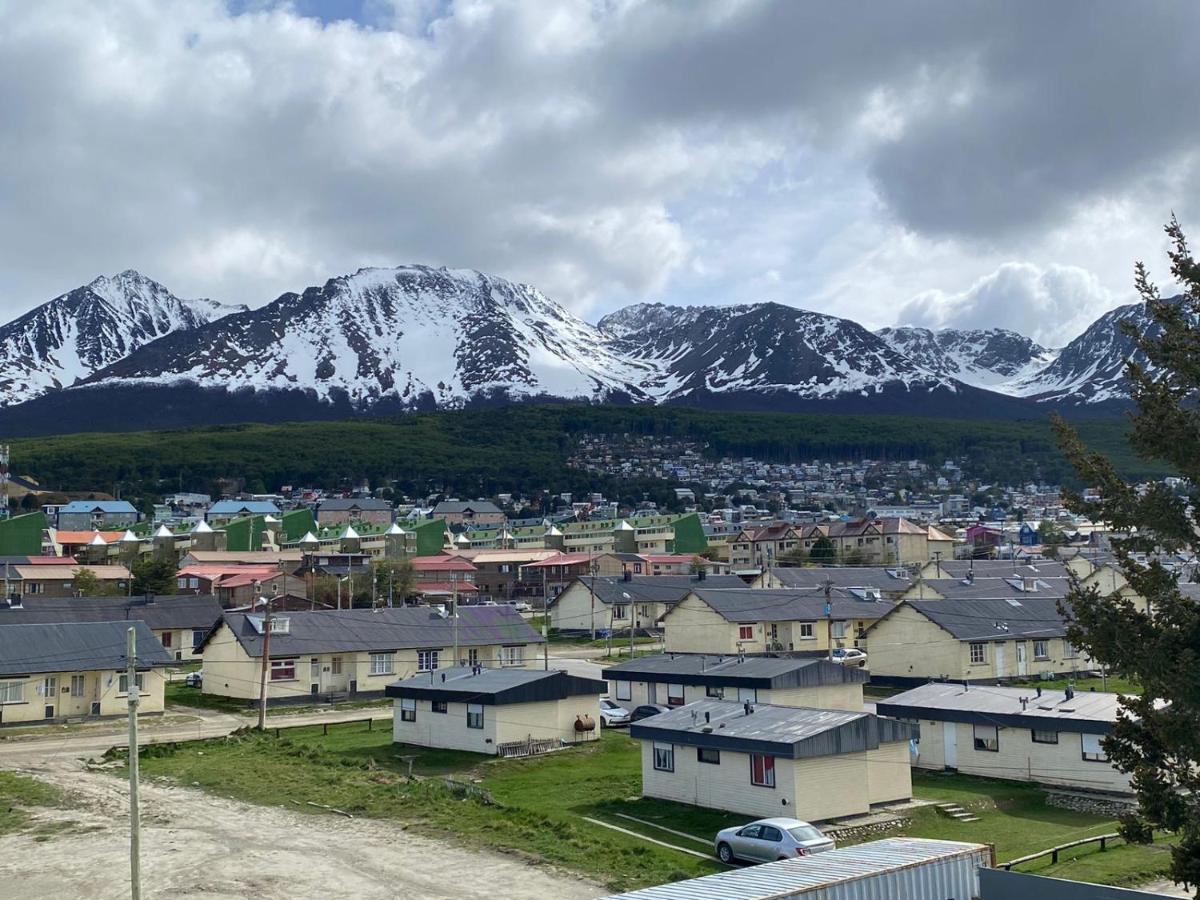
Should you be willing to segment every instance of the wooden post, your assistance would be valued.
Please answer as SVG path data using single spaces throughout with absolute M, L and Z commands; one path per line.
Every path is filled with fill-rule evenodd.
M 134 627 L 129 627 L 127 633 L 127 664 L 126 668 L 129 744 L 130 822 L 130 860 L 131 900 L 140 900 L 140 810 L 138 786 L 139 778 L 139 764 L 137 710 L 140 698 L 136 677 L 136 632 Z

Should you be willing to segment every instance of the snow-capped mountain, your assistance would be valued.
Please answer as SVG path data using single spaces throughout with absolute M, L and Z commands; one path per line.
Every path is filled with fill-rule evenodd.
M 753 393 L 790 395 L 808 399 L 821 399 L 850 394 L 868 395 L 898 388 L 915 393 L 957 389 L 957 383 L 920 365 L 853 321 L 773 303 L 745 305 L 679 307 L 639 303 L 605 317 L 597 324 L 613 351 L 646 367 L 651 374 L 640 387 L 657 401 L 675 401 L 706 395 Z
M 364 269 L 297 294 L 285 294 L 261 308 L 228 316 L 193 333 L 171 335 L 94 374 L 88 383 L 106 385 L 190 381 L 207 388 L 308 391 L 323 401 L 345 400 L 362 410 L 384 401 L 406 407 L 452 407 L 497 394 L 514 399 L 538 396 L 602 399 L 618 394 L 642 401 L 649 399 L 639 388 L 647 368 L 608 349 L 594 327 L 575 317 L 534 288 L 468 270 L 447 270 L 415 265 L 391 269 Z
M 896 350 L 927 370 L 974 386 L 1012 395 L 1023 395 L 1018 385 L 1050 364 L 1057 358 L 1057 352 L 1043 347 L 1029 338 L 1012 331 L 1000 328 L 964 330 L 947 328 L 935 331 L 927 328 L 904 326 L 881 329 L 875 333 Z
M 0 328 L 0 406 L 19 403 L 70 385 L 150 342 L 173 332 L 193 329 L 242 307 L 230 307 L 208 300 L 183 300 L 156 282 L 130 269 L 110 277 L 104 276 L 53 299 Z

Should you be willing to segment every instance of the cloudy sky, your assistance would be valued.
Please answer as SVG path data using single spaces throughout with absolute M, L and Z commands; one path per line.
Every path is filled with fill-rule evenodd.
M 1106 308 L 1131 300 L 1132 261 L 1144 257 L 1162 275 L 1162 224 L 1172 211 L 1200 233 L 1200 119 L 1195 116 L 1200 3 L 1102 0 L 1000 3 L 963 0 L 876 2 L 543 0 L 309 0 L 287 4 L 240 0 L 122 0 L 114 3 L 0 2 L 0 312 L 13 315 L 100 274 L 135 267 L 181 294 L 257 304 L 359 267 L 414 262 L 476 268 L 532 283 L 589 319 L 634 300 L 719 304 L 771 300 L 852 317 L 868 325 L 1008 326 L 1054 345 L 1066 341 Z

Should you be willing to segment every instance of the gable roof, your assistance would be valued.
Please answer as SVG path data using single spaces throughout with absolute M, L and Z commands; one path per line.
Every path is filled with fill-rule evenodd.
M 137 510 L 130 502 L 117 500 L 76 500 L 60 506 L 58 512 L 72 514 L 81 513 L 102 512 L 108 514 L 131 513 L 136 514 Z
M 289 620 L 287 632 L 272 631 L 271 656 L 277 658 L 329 652 L 385 651 L 414 648 L 452 648 L 455 642 L 454 621 L 431 607 L 399 607 L 378 609 L 324 610 L 279 614 Z M 460 647 L 541 643 L 545 640 L 509 605 L 460 607 L 457 630 L 457 641 Z M 219 624 L 206 637 L 201 647 L 206 646 L 224 623 L 250 657 L 262 657 L 262 616 L 226 612 Z
M 222 500 L 214 503 L 207 511 L 207 515 L 216 515 L 239 514 L 245 512 L 256 514 L 279 513 L 279 507 L 271 501 L 241 500 Z
M 1057 600 L 1053 598 L 1026 596 L 1019 600 L 905 600 L 894 609 L 909 607 L 936 624 L 957 639 L 969 641 L 1062 637 L 1066 632 L 1066 623 L 1057 610 Z M 885 618 L 871 626 L 870 632 L 876 630 L 885 622 Z
M 441 700 L 449 702 L 465 702 L 494 705 L 560 700 L 575 696 L 597 696 L 608 692 L 606 681 L 583 678 L 559 670 L 549 671 L 513 668 L 487 668 L 451 667 L 412 677 L 387 686 L 384 693 L 390 697 Z
M 912 583 L 906 571 L 900 568 L 863 566 L 859 567 L 772 567 L 769 573 L 787 588 L 820 588 L 828 579 L 837 587 L 873 587 L 885 592 L 898 593 L 908 589 Z
M 342 511 L 356 509 L 367 511 L 391 511 L 393 505 L 385 500 L 369 498 L 332 498 L 321 501 L 318 505 L 318 514 L 322 511 Z
M 812 621 L 826 617 L 824 590 L 727 590 L 693 587 L 691 593 L 729 622 L 748 623 L 764 621 Z M 839 620 L 849 619 L 880 618 L 893 609 L 894 605 L 888 601 L 859 599 L 845 589 L 834 589 L 831 598 L 831 618 Z
M 0 602 L 0 626 L 7 624 L 60 624 L 127 620 L 144 622 L 153 630 L 211 628 L 220 618 L 223 612 L 219 602 L 211 595 L 165 595 L 150 598 L 133 597 L 50 598 L 31 596 L 21 598 L 21 607 L 12 608 Z
M 461 513 L 471 510 L 475 513 L 497 514 L 503 511 L 491 501 L 481 500 L 479 501 L 442 501 L 435 506 L 433 512 L 434 518 L 439 515 Z
M 38 564 L 16 565 L 10 568 L 17 578 L 24 580 L 61 580 L 65 582 L 73 581 L 79 571 L 88 571 L 100 580 L 122 580 L 131 578 L 131 572 L 123 565 L 87 565 L 68 561 L 57 565 Z
M 692 590 L 701 586 L 711 586 L 716 589 L 751 591 L 746 583 L 736 575 L 707 575 L 703 580 L 691 575 L 630 575 L 627 581 L 623 576 L 598 576 L 594 580 L 589 576 L 576 577 L 568 588 L 552 599 L 547 606 L 553 606 L 573 587 L 577 584 L 590 592 L 593 588 L 598 601 L 607 605 L 630 603 L 659 603 L 674 604 L 681 600 Z
M 1067 578 L 1071 572 L 1058 560 L 1044 560 L 944 560 L 926 563 L 926 567 L 933 566 L 936 574 L 929 579 L 964 579 L 972 570 L 977 580 L 982 577 L 1016 577 L 1030 576 L 1042 578 Z
M 119 621 L 60 624 L 43 623 L 0 625 L 0 676 L 14 676 L 45 673 L 126 669 L 127 630 L 131 627 L 135 629 L 137 646 L 137 668 L 141 670 L 174 665 L 174 661 L 166 652 L 145 624 L 139 621 Z
M 944 597 L 947 601 L 1023 599 L 1032 597 L 1059 598 L 1067 596 L 1072 586 L 1069 578 L 1024 578 L 1011 577 L 976 577 L 971 581 L 948 579 L 927 579 L 913 588 L 918 591 L 926 588 Z M 1030 589 L 1026 590 L 1026 579 Z
M 763 689 L 776 689 L 867 682 L 870 676 L 865 669 L 840 665 L 827 660 L 810 658 L 742 657 L 736 655 L 664 654 L 638 658 L 605 668 L 604 673 L 608 680 L 669 682 L 678 684 L 745 687 Z

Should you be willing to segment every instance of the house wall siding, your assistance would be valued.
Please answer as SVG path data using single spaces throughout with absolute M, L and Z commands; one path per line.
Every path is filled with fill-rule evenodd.
M 24 684 L 24 702 L 0 704 L 0 723 L 6 724 L 41 722 L 67 718 L 92 717 L 93 703 L 100 703 L 99 713 L 101 717 L 126 715 L 128 710 L 128 695 L 119 691 L 121 671 L 106 670 L 102 671 L 52 673 L 0 679 L 6 683 L 16 681 Z M 143 678 L 143 689 L 139 704 L 139 713 L 162 713 L 164 706 L 165 674 L 160 668 L 139 673 Z M 39 686 L 44 686 L 46 678 L 56 678 L 56 688 L 53 697 L 39 695 Z M 78 675 L 84 677 L 83 695 L 76 697 L 71 694 L 72 677 Z M 46 717 L 48 706 L 54 706 L 52 717 Z
M 688 595 L 664 617 L 664 651 L 669 652 L 686 652 L 724 654 L 735 654 L 738 649 L 738 626 L 727 621 L 694 595 Z M 754 625 L 754 635 L 752 639 L 740 642 L 746 652 L 760 652 L 764 649 L 762 625 Z
M 908 741 L 882 743 L 878 748 L 865 752 L 869 800 L 872 805 L 910 799 L 912 797 L 911 756 Z
M 720 809 L 761 817 L 795 814 L 797 780 L 793 772 L 794 761 L 777 758 L 775 764 L 776 788 L 752 786 L 749 754 L 721 750 L 720 765 L 698 762 L 696 747 L 675 744 L 674 759 L 675 772 L 662 772 L 654 769 L 653 741 L 642 740 L 642 795 L 707 808 Z
M 775 705 L 826 709 L 857 710 L 863 709 L 863 688 L 861 683 L 840 684 L 778 689 L 758 689 L 754 702 Z M 631 712 L 636 706 L 651 703 L 667 704 L 667 688 L 669 681 L 655 682 L 655 699 L 649 697 L 649 681 L 626 681 L 630 688 L 630 699 L 618 698 L 617 681 L 609 681 L 609 698 Z M 708 698 L 704 685 L 684 685 L 684 703 L 690 703 Z M 724 689 L 724 699 L 738 700 L 738 687 L 727 685 Z

